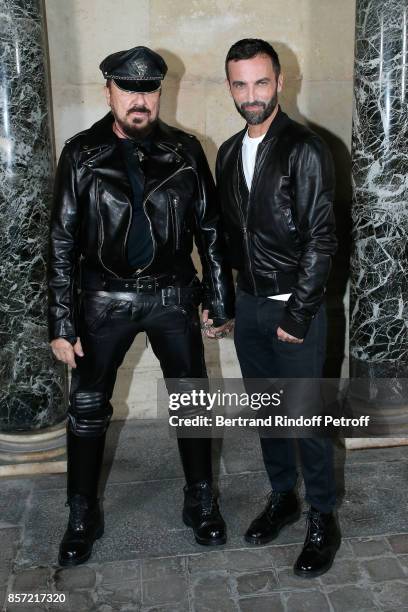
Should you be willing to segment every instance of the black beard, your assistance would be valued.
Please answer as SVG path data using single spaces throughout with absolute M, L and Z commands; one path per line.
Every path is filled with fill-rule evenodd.
M 258 125 L 263 123 L 267 118 L 271 116 L 276 107 L 278 100 L 277 94 L 275 94 L 270 101 L 266 103 L 261 101 L 257 101 L 253 103 L 259 105 L 263 107 L 263 111 L 253 111 L 242 108 L 242 105 L 239 105 L 234 101 L 236 108 L 239 113 L 246 121 L 250 125 Z

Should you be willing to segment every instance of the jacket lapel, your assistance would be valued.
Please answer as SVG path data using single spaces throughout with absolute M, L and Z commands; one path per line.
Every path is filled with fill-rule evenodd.
M 109 112 L 104 118 L 92 126 L 86 140 L 82 146 L 82 164 L 88 167 L 96 176 L 101 182 L 105 183 L 108 188 L 110 184 L 113 190 L 119 195 L 120 191 L 125 196 L 123 204 L 127 205 L 126 199 L 131 201 L 132 195 L 131 187 L 126 170 L 125 162 L 122 157 L 118 142 L 112 130 L 113 116 Z
M 115 236 L 126 236 L 129 228 L 132 204 L 132 190 L 118 141 L 112 130 L 113 116 L 109 113 L 89 130 L 88 136 L 82 145 L 81 158 L 82 165 L 86 166 L 93 174 L 95 179 L 96 199 L 96 206 L 103 237 L 100 254 L 102 262 L 109 261 L 112 269 L 107 271 L 114 273 L 114 269 L 122 274 L 128 273 L 130 269 L 127 263 L 124 241 L 113 240 Z
M 156 127 L 154 137 L 154 144 L 150 153 L 145 163 L 145 185 L 144 198 L 148 199 L 150 195 L 168 180 L 182 169 L 189 165 L 188 161 L 184 157 L 181 143 L 176 140 L 167 128 L 166 124 L 159 120 Z
M 113 117 L 110 112 L 105 117 L 92 126 L 83 148 L 84 159 L 83 164 L 89 167 L 106 185 L 110 184 L 115 192 L 122 192 L 125 197 L 131 201 L 132 195 L 131 187 L 128 177 L 125 164 L 115 136 L 112 130 Z M 145 181 L 144 200 L 158 188 L 182 168 L 189 164 L 183 155 L 182 145 L 176 139 L 164 123 L 160 119 L 156 125 L 152 150 L 148 155 L 144 163 Z

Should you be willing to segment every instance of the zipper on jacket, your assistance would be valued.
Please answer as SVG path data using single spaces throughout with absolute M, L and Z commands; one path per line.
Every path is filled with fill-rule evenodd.
M 125 261 L 127 261 L 127 241 L 132 221 L 133 215 L 133 208 L 132 203 L 128 200 L 127 196 L 126 198 L 127 202 L 129 206 L 129 218 L 128 225 L 126 230 L 125 239 L 123 245 L 122 254 Z
M 213 276 L 213 272 L 212 267 L 209 260 L 208 249 L 204 248 L 202 252 L 206 262 L 209 275 L 211 282 L 214 299 L 220 301 L 219 291 L 217 290 L 215 282 Z M 197 182 L 198 193 L 201 199 L 201 185 L 197 170 L 195 168 L 191 168 L 195 174 Z
M 266 148 L 267 142 L 266 144 L 262 142 L 258 145 L 255 161 L 254 170 L 250 191 L 249 189 L 249 202 L 254 190 L 254 185 L 255 185 L 258 178 L 260 166 L 261 158 Z M 248 212 L 249 210 L 249 205 L 248 207 Z
M 182 166 L 177 169 L 174 173 L 167 177 L 149 193 L 146 197 L 143 202 L 143 208 L 146 216 L 149 222 L 151 235 L 153 246 L 153 254 L 151 259 L 147 265 L 143 268 L 139 270 L 139 273 L 143 271 L 150 266 L 153 261 L 155 257 L 156 247 L 156 243 L 153 236 L 152 226 L 151 221 L 146 211 L 146 203 L 152 194 L 156 191 L 164 184 L 173 177 L 180 172 L 186 170 L 195 170 L 190 166 Z M 130 224 L 127 231 L 125 240 L 125 244 L 126 244 L 128 232 L 130 227 Z
M 244 235 L 246 239 L 249 263 L 249 269 L 254 287 L 255 296 L 257 292 L 255 280 L 252 267 L 252 261 L 250 255 L 250 251 L 249 238 L 247 234 L 247 230 L 248 220 L 252 197 L 254 191 L 254 187 L 258 178 L 262 156 L 267 148 L 267 143 L 260 143 L 257 148 L 253 176 L 250 189 L 248 195 L 248 200 L 247 211 L 245 219 L 244 228 Z M 239 155 L 238 157 L 238 164 L 239 162 Z M 239 188 L 238 190 L 240 195 Z
M 177 212 L 178 203 L 179 203 L 177 196 L 169 195 L 170 201 L 170 206 L 172 218 L 172 224 L 174 229 L 175 235 L 175 250 L 177 251 L 180 247 L 180 231 Z
M 116 277 L 118 277 L 118 275 L 104 265 L 102 258 L 102 248 L 104 240 L 103 222 L 101 212 L 100 214 L 99 195 L 99 190 L 100 180 L 101 179 L 97 178 L 96 185 L 96 203 L 98 215 L 100 219 L 99 230 L 99 238 L 98 253 L 100 262 L 103 268 L 108 272 L 112 274 Z M 130 206 L 130 201 L 129 204 Z
M 244 241 L 246 248 L 248 260 L 248 267 L 250 274 L 254 290 L 254 294 L 257 295 L 257 291 L 256 284 L 253 272 L 252 265 L 247 225 L 249 209 L 250 199 L 248 195 L 248 202 L 247 213 L 245 217 L 242 207 L 242 201 L 239 182 L 240 180 L 240 166 L 239 168 L 240 152 L 237 157 L 237 190 L 241 220 L 244 237 Z

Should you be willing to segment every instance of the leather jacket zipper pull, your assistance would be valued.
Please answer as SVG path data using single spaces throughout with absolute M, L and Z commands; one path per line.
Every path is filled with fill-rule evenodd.
M 178 197 L 176 196 L 171 196 L 170 200 L 171 202 L 173 218 L 173 222 L 175 235 L 174 239 L 175 243 L 175 248 L 176 252 L 179 248 L 180 238 L 180 231 L 177 212 L 177 208 L 179 203 Z

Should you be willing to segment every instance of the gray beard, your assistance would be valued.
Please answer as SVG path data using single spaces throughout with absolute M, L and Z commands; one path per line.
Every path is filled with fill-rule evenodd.
M 264 107 L 262 111 L 254 111 L 243 109 L 234 101 L 236 108 L 239 113 L 246 121 L 250 125 L 258 125 L 263 123 L 267 119 L 271 116 L 276 107 L 278 102 L 278 97 L 276 93 L 267 104 L 258 100 L 257 103 L 263 105 Z
M 153 122 L 149 124 L 142 128 L 138 126 L 137 122 L 130 124 L 124 123 L 116 118 L 117 123 L 118 123 L 122 130 L 129 138 L 133 139 L 142 140 L 148 136 L 152 132 L 154 128 L 157 123 L 157 119 Z

